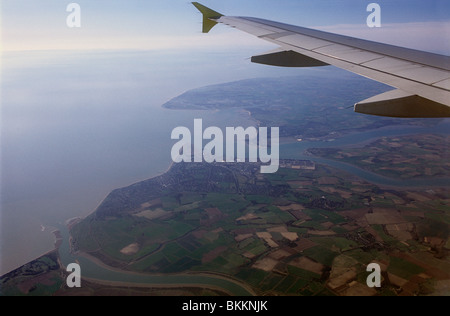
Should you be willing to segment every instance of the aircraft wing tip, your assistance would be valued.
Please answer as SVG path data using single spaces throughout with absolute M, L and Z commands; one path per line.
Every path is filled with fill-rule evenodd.
M 203 33 L 207 33 L 219 22 L 213 21 L 219 19 L 224 15 L 211 9 L 203 5 L 198 2 L 192 2 L 193 5 L 202 13 L 203 17 Z

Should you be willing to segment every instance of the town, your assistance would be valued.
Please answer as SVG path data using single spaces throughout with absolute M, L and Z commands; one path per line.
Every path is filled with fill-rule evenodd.
M 194 133 L 193 138 L 190 129 L 186 127 L 176 127 L 172 132 L 171 139 L 176 140 L 180 140 L 172 147 L 171 154 L 172 159 L 175 163 L 184 162 L 206 162 L 210 163 L 215 162 L 247 162 L 247 157 L 249 162 L 258 162 L 258 158 L 263 163 L 270 163 L 270 165 L 261 165 L 260 169 L 261 173 L 274 173 L 278 171 L 279 165 L 279 127 L 272 127 L 270 135 L 270 144 L 268 144 L 268 127 L 262 127 L 258 128 L 251 126 L 246 129 L 242 127 L 227 127 L 225 137 L 221 129 L 217 127 L 208 127 L 203 132 L 203 123 L 202 119 L 194 119 Z M 210 140 L 210 142 L 203 147 L 203 140 Z M 224 141 L 226 151 L 225 158 L 223 152 L 224 148 Z M 194 155 L 192 157 L 192 144 L 193 146 Z M 248 146 L 248 156 L 246 149 Z M 270 146 L 270 155 L 268 149 Z

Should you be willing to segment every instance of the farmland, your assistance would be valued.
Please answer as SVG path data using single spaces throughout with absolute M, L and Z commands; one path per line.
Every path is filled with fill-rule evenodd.
M 429 293 L 449 280 L 450 266 L 446 260 L 449 217 L 445 188 L 423 191 L 384 189 L 329 166 L 316 165 L 315 170 L 295 169 L 285 163 L 277 174 L 260 175 L 258 164 L 218 164 L 193 163 L 174 165 L 166 174 L 126 188 L 114 191 L 95 212 L 72 228 L 73 246 L 76 250 L 95 256 L 109 266 L 141 273 L 216 273 L 245 282 L 261 295 L 408 295 Z M 368 288 L 365 283 L 367 265 L 372 262 L 380 263 L 383 273 L 383 287 L 377 290 Z M 126 253 L 127 246 L 135 250 Z

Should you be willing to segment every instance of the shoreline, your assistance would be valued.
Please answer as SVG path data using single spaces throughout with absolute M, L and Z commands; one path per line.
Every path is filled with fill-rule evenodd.
M 315 161 L 316 163 L 329 166 L 343 171 L 353 175 L 362 181 L 386 189 L 400 190 L 422 191 L 428 189 L 441 189 L 447 187 L 444 185 L 438 184 L 408 185 L 408 181 L 428 181 L 432 182 L 433 179 L 422 178 L 410 179 L 403 179 L 399 180 L 395 178 L 391 178 L 360 167 L 354 164 L 313 155 L 309 153 L 307 148 L 300 153 L 308 157 L 315 158 L 323 160 L 327 160 L 350 167 L 381 179 L 382 181 L 370 180 L 358 174 L 328 163 Z M 73 218 L 66 221 L 69 234 L 69 247 L 72 248 L 72 237 L 70 232 L 73 225 L 85 219 L 95 213 L 98 208 L 109 195 L 112 192 L 121 189 L 120 187 L 108 193 L 95 209 L 86 216 Z M 87 259 L 95 262 L 104 268 L 114 271 L 121 271 L 108 266 L 100 260 L 88 254 L 89 253 L 80 252 L 79 254 Z M 161 176 L 170 171 L 175 164 L 176 163 L 172 161 L 164 172 L 161 172 L 149 178 L 135 182 L 127 186 L 121 187 L 125 188 L 131 185 L 150 180 Z M 352 147 L 357 147 L 365 144 L 369 144 L 379 139 L 384 136 L 375 137 L 355 143 L 346 145 Z M 383 180 L 387 182 L 396 181 L 396 182 L 400 181 L 405 183 L 405 186 L 400 183 L 396 184 L 390 184 L 382 183 Z M 441 179 L 450 181 L 450 178 L 438 178 Z M 292 143 L 297 143 L 296 139 L 292 139 Z M 252 114 L 248 111 L 244 111 L 250 116 Z M 329 142 L 331 146 L 333 142 Z M 286 138 L 286 143 L 289 143 Z M 407 135 L 414 135 L 413 133 Z M 347 147 L 345 145 L 341 147 Z
M 106 195 L 98 204 L 92 211 L 88 212 L 86 216 L 82 216 L 73 218 L 66 220 L 66 222 L 72 219 L 78 219 L 83 220 L 90 216 L 94 214 L 98 208 L 113 191 L 129 187 L 129 186 L 153 179 L 163 175 L 168 172 L 169 172 L 175 163 L 175 162 L 172 161 L 166 170 L 148 178 L 136 181 L 127 185 L 122 186 L 118 188 L 112 190 L 106 194 Z
M 54 244 L 54 248 L 45 252 L 40 255 L 36 256 L 35 258 L 8 271 L 0 275 L 0 279 L 7 275 L 15 271 L 16 270 L 20 269 L 31 262 L 32 262 L 50 254 L 53 252 L 58 251 L 58 257 L 59 255 L 59 249 L 64 240 L 61 233 L 60 229 L 56 229 L 51 232 L 54 236 L 55 237 Z
M 64 224 L 67 228 L 69 236 L 69 241 L 68 239 L 70 251 L 72 253 L 78 253 L 72 250 L 72 239 L 71 230 L 73 226 L 82 221 L 96 212 L 98 208 L 111 193 L 116 190 L 121 188 L 117 188 L 108 193 L 94 209 L 85 216 L 74 217 L 66 220 Z M 132 183 L 127 186 L 120 187 L 125 188 L 134 184 L 153 179 L 163 175 L 171 170 L 175 163 L 173 160 L 165 171 L 161 172 L 156 175 L 149 178 Z M 107 269 L 112 268 L 105 264 L 95 257 L 83 252 L 79 252 L 78 254 L 85 257 L 89 260 L 93 261 Z
M 161 176 L 170 171 L 170 170 L 176 162 L 171 161 L 167 169 L 166 170 L 155 175 L 112 190 L 103 198 L 93 210 L 83 217 L 78 217 L 82 220 L 94 214 L 98 208 L 111 193 L 113 191 L 119 189 L 128 187 L 134 184 L 153 179 L 157 177 Z M 345 148 L 349 148 L 367 145 L 385 136 L 375 136 L 368 139 L 364 140 L 358 142 L 339 146 Z M 311 140 L 305 139 L 299 141 L 293 136 L 280 137 L 280 145 L 286 145 L 295 144 L 303 142 L 306 143 L 311 142 Z M 328 160 L 347 165 L 386 179 L 388 181 L 396 179 L 394 178 L 390 178 L 359 167 L 359 166 L 336 160 L 329 159 Z M 326 136 L 321 139 L 315 140 L 332 145 L 334 141 L 340 138 L 347 137 L 360 133 L 356 131 L 355 132 L 345 133 L 332 141 Z M 260 122 L 255 118 L 250 111 L 244 108 L 237 108 L 232 109 L 238 112 L 242 112 L 247 114 L 250 121 L 254 122 L 257 127 Z M 406 188 L 402 186 L 387 185 L 376 182 L 372 182 L 356 175 L 358 177 L 367 182 L 377 185 L 394 188 Z M 384 126 L 382 127 L 366 131 L 367 132 L 389 130 L 395 129 L 399 126 Z M 401 181 L 417 180 L 422 181 L 431 180 L 433 179 L 419 178 L 417 179 L 406 179 Z M 425 128 L 421 126 L 400 125 L 404 127 L 412 127 L 416 129 Z M 409 133 L 400 135 L 398 136 L 416 135 L 416 131 Z M 170 110 L 181 110 L 174 108 L 166 108 L 163 103 L 162 108 Z M 444 120 L 437 125 L 442 125 L 446 124 L 446 120 Z M 322 157 L 312 155 L 312 157 L 316 157 L 320 159 L 328 159 Z M 302 153 L 308 156 L 307 148 Z M 419 189 L 423 187 L 419 186 L 410 188 L 414 189 Z M 441 185 L 432 185 L 432 187 L 444 187 Z M 199 109 L 206 111 L 211 111 L 211 109 Z M 213 111 L 221 111 L 220 109 L 216 109 Z M 417 133 L 420 134 L 428 134 L 428 132 L 423 133 Z M 333 149 L 333 146 L 328 147 Z M 192 110 L 191 108 L 186 110 Z M 391 137 L 397 137 L 396 135 Z M 441 179 L 447 179 L 446 177 Z

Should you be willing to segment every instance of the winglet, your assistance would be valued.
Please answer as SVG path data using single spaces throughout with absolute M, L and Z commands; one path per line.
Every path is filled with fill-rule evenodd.
M 201 4 L 197 2 L 192 2 L 192 3 L 203 15 L 203 33 L 207 33 L 219 22 L 217 22 L 213 20 L 218 19 L 223 16 L 223 15 L 209 8 L 204 6 Z

